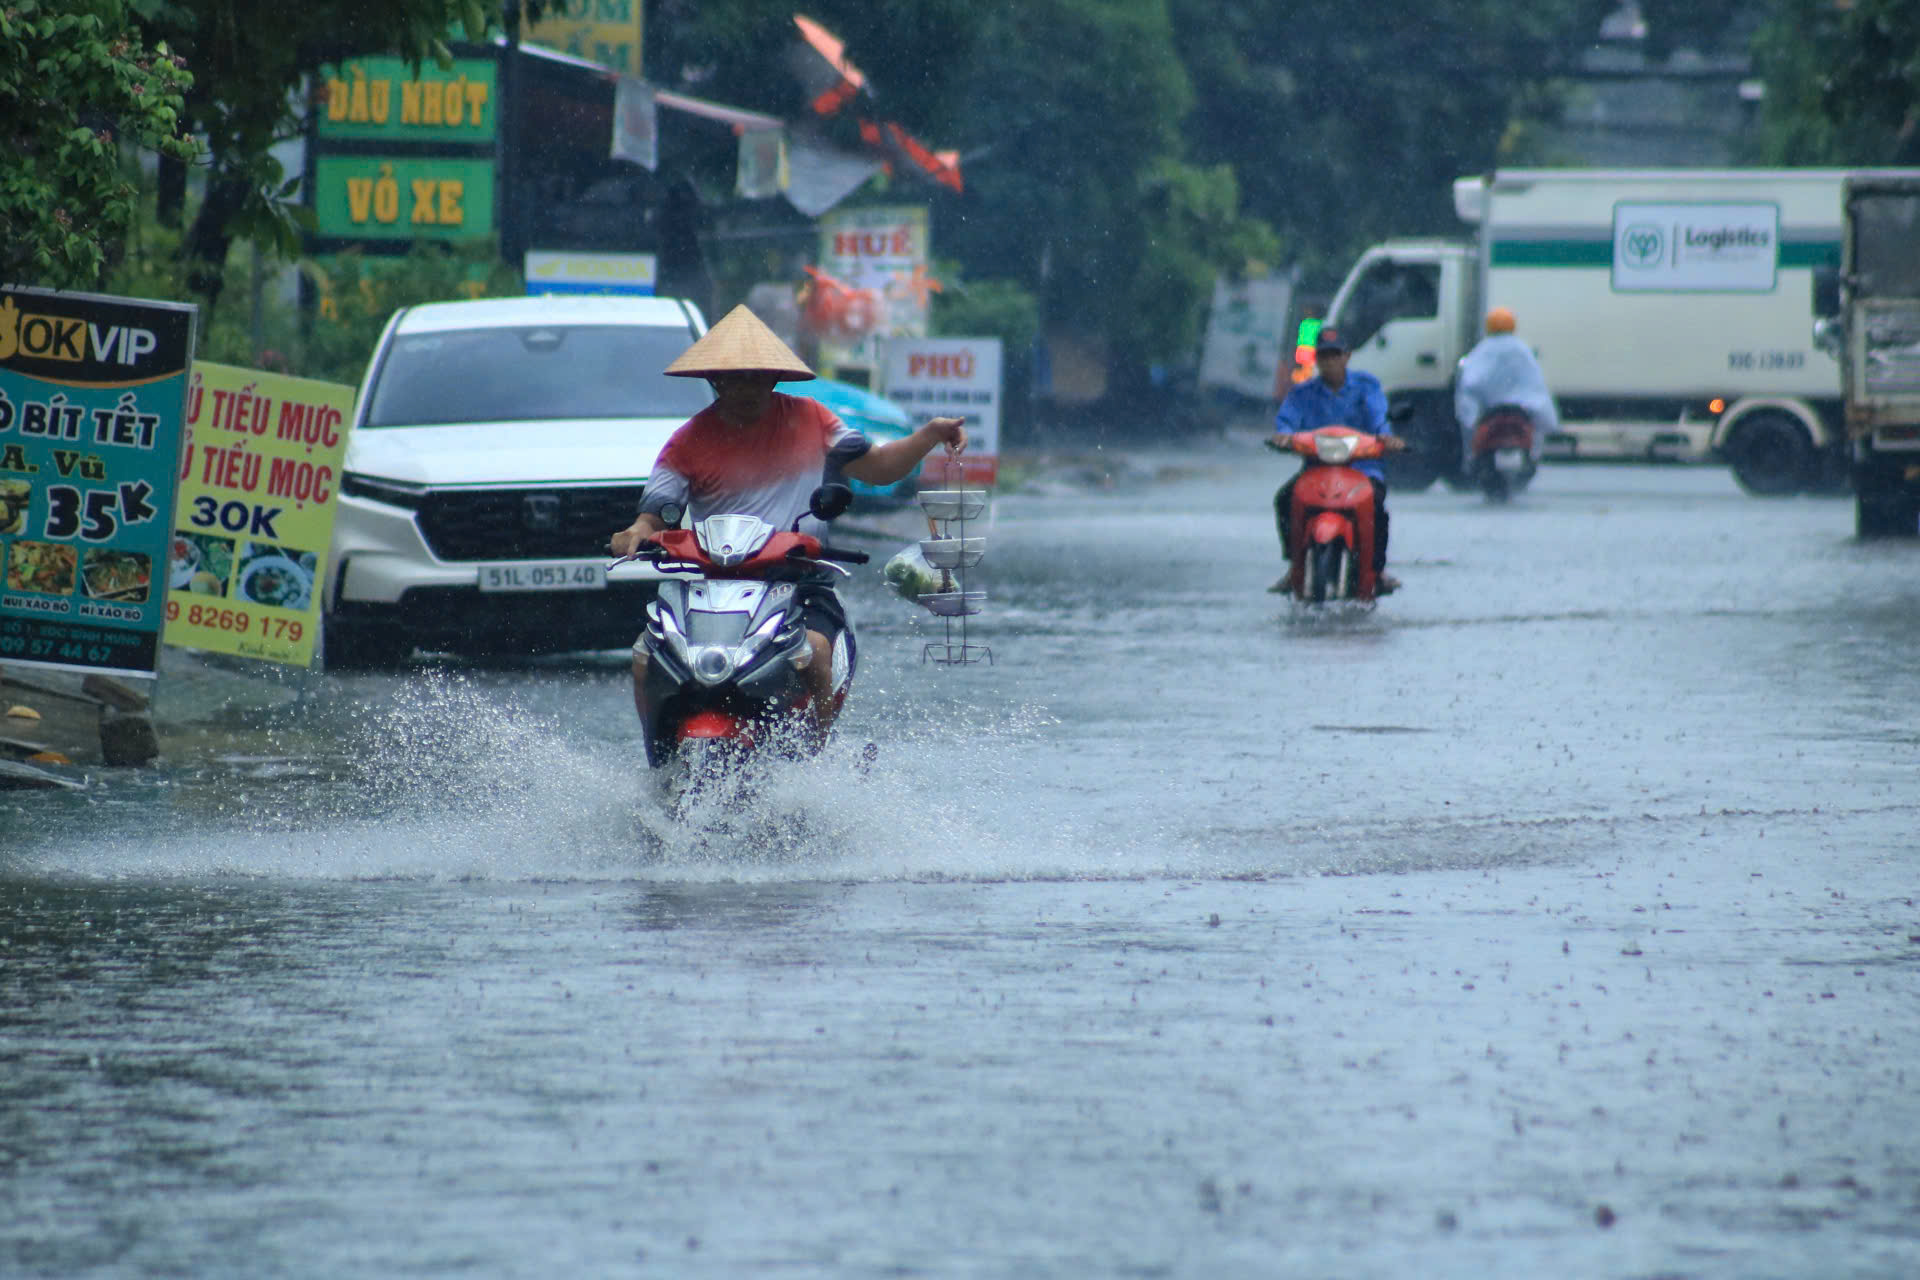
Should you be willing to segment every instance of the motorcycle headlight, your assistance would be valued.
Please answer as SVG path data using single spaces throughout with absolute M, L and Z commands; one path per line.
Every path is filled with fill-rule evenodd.
M 698 650 L 693 656 L 691 666 L 693 674 L 704 684 L 715 685 L 724 681 L 734 672 L 734 661 L 731 652 L 723 646 L 707 646 Z
M 1314 444 L 1316 456 L 1323 464 L 1342 465 L 1348 462 L 1353 456 L 1358 443 L 1358 437 L 1339 435 L 1316 435 Z

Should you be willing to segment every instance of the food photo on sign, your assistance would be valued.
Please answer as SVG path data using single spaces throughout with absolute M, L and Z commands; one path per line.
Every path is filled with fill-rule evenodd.
M 33 486 L 28 481 L 12 479 L 0 479 L 0 535 L 16 535 L 24 531 Z
M 238 581 L 240 597 L 252 603 L 295 610 L 305 610 L 310 606 L 317 558 L 313 551 L 301 551 L 268 544 L 249 542 L 242 548 Z
M 152 558 L 145 553 L 119 551 L 107 548 L 90 548 L 83 552 L 81 563 L 81 580 L 86 594 L 96 600 L 120 603 L 145 603 L 149 598 L 152 573 Z
M 205 595 L 223 597 L 227 595 L 234 557 L 234 540 L 205 534 L 176 532 L 172 545 L 169 575 L 170 588 Z
M 66 596 L 72 594 L 75 584 L 78 550 L 70 545 L 32 540 L 22 540 L 12 544 L 5 571 L 5 581 L 8 589 L 48 595 Z

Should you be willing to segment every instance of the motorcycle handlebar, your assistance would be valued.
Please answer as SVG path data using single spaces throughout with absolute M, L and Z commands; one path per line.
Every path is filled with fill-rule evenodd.
M 806 556 L 797 548 L 788 554 L 791 559 L 813 559 L 866 565 L 872 559 L 868 553 L 859 551 L 824 548 L 815 556 Z M 665 548 L 656 543 L 644 543 L 632 553 L 611 559 L 606 567 L 610 570 L 624 563 L 636 560 L 647 560 L 657 563 L 671 559 Z
M 664 548 L 655 543 L 643 543 L 633 551 L 623 556 L 616 556 L 609 561 L 607 568 L 612 569 L 622 564 L 637 560 L 648 560 L 657 561 L 661 559 Z

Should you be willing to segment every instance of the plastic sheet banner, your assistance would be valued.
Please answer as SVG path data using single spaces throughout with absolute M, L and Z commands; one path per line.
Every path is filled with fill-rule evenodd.
M 319 628 L 321 593 L 355 391 L 352 387 L 216 364 L 195 363 L 187 398 L 187 431 L 166 574 L 169 588 L 164 639 L 168 644 L 299 666 L 310 665 Z
M 784 129 L 747 130 L 740 137 L 736 170 L 736 196 L 753 199 L 776 196 L 786 190 L 789 180 L 787 137 Z
M 1277 370 L 1282 378 L 1294 363 L 1287 322 L 1292 302 L 1292 283 L 1283 277 L 1230 282 L 1222 278 L 1216 282 L 1199 365 L 1198 380 L 1203 389 L 1227 389 L 1249 400 L 1264 400 L 1272 396 Z
M 155 672 L 163 620 L 166 563 L 183 434 L 183 409 L 196 312 L 191 305 L 0 286 L 0 663 L 146 677 Z
M 616 82 L 611 157 L 638 164 L 651 171 L 658 167 L 658 116 L 654 89 L 636 76 L 623 76 Z

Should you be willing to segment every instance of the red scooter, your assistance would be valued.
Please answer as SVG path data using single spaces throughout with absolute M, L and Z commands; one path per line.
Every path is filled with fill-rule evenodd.
M 1467 472 L 1469 480 L 1482 491 L 1490 502 L 1503 502 L 1526 486 L 1535 473 L 1536 467 L 1533 456 L 1534 422 L 1525 409 L 1504 403 L 1489 410 L 1475 426 L 1469 449 Z
M 1300 604 L 1319 605 L 1337 601 L 1373 602 L 1378 592 L 1375 558 L 1374 500 L 1371 479 L 1349 464 L 1354 461 L 1379 458 L 1407 447 L 1400 437 L 1374 435 L 1338 424 L 1265 441 L 1274 451 L 1296 453 L 1308 461 L 1293 487 L 1288 518 L 1288 541 L 1291 551 L 1287 593 Z

